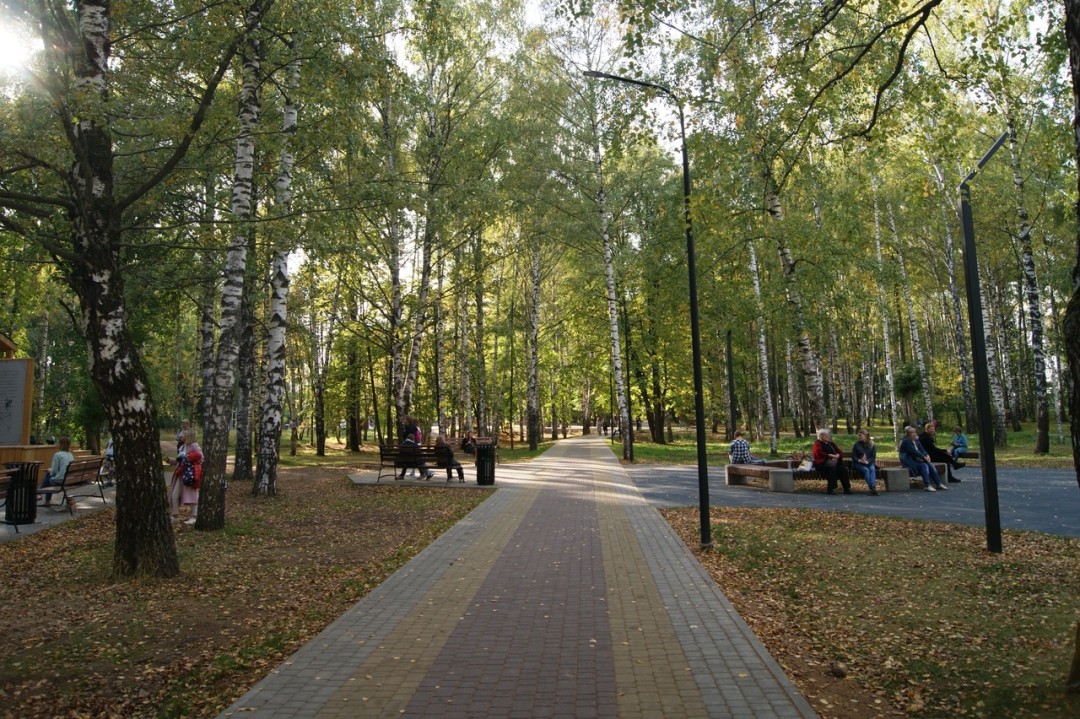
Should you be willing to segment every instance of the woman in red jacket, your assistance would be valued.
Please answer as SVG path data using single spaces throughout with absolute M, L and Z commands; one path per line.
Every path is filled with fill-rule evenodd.
M 828 429 L 819 429 L 817 435 L 817 441 L 813 444 L 812 453 L 814 468 L 825 475 L 827 480 L 827 495 L 834 495 L 838 478 L 842 485 L 844 494 L 853 494 L 848 476 L 847 466 L 843 462 L 843 453 L 831 438 L 831 434 Z

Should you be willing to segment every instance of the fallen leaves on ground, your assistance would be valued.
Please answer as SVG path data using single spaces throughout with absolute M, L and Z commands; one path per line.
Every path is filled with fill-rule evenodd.
M 700 518 L 696 509 L 667 510 L 664 514 L 816 710 L 826 719 L 860 719 L 864 717 L 1080 717 L 1080 697 L 1064 695 L 1065 678 L 1073 650 L 1074 625 L 1080 618 L 1080 542 L 1074 539 L 1023 532 L 1006 532 L 1001 555 L 986 552 L 984 529 L 885 517 L 791 509 L 723 509 L 711 511 L 714 548 L 700 551 Z
M 226 530 L 204 533 L 182 524 L 175 528 L 182 575 L 168 580 L 112 581 L 109 577 L 115 517 L 112 507 L 0 546 L 0 620 L 6 645 L 0 661 L 0 716 L 13 719 L 56 717 L 213 717 L 488 495 L 485 490 L 455 491 L 444 488 L 352 487 L 341 468 L 282 469 L 278 480 L 279 496 L 272 499 L 250 497 L 250 484 L 232 483 L 228 491 Z

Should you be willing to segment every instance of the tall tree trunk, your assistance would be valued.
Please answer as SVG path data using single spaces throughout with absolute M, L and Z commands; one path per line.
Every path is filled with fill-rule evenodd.
M 282 426 L 283 402 L 285 388 L 287 303 L 289 284 L 288 258 L 292 243 L 278 241 L 272 261 L 270 283 L 271 293 L 266 344 L 267 370 L 267 386 L 260 413 L 258 458 L 253 486 L 254 495 L 275 495 Z M 300 61 L 294 57 L 289 64 L 287 80 L 284 86 L 282 135 L 283 139 L 278 176 L 275 185 L 275 201 L 280 215 L 289 216 L 292 205 L 292 175 L 295 158 L 292 152 L 292 140 L 297 130 L 297 111 L 294 94 L 299 83 Z M 287 42 L 290 52 L 295 53 L 294 39 L 290 36 Z M 355 423 L 350 420 L 350 431 L 354 434 Z
M 947 275 L 953 335 L 956 346 L 956 354 L 961 376 L 961 388 L 964 405 L 966 431 L 970 433 L 975 430 L 975 408 L 972 388 L 973 382 L 961 297 L 957 279 L 955 242 L 952 228 L 956 217 L 945 200 L 947 193 L 945 177 L 939 161 L 931 160 L 932 175 L 937 185 L 940 198 L 938 204 L 942 217 L 942 225 L 945 235 L 945 266 Z
M 203 287 L 199 300 L 200 358 L 200 367 L 201 387 L 198 406 L 198 413 L 192 425 L 206 426 L 211 410 L 213 395 L 213 384 L 216 330 L 218 325 L 216 314 L 219 285 L 215 282 L 207 282 Z
M 401 208 L 392 205 L 387 211 L 386 241 L 388 250 L 388 269 L 390 284 L 388 331 L 391 369 L 389 380 L 392 389 L 394 418 L 395 426 L 400 428 L 410 408 L 407 403 L 405 361 L 405 340 L 403 336 L 404 314 L 404 294 L 401 278 L 402 225 Z M 382 103 L 377 108 L 381 121 L 382 139 L 384 146 L 387 175 L 391 182 L 396 181 L 398 145 L 394 113 L 395 106 L 389 78 L 383 77 L 386 86 Z M 389 421 L 387 427 L 387 442 L 396 443 L 398 432 L 392 432 Z M 384 47 L 386 65 L 390 65 L 391 49 Z
M 528 334 L 527 409 L 527 439 L 530 451 L 536 451 L 542 432 L 540 424 L 539 371 L 539 327 L 541 292 L 541 242 L 539 237 L 534 236 L 531 241 L 530 290 L 530 298 L 528 328 Z
M 255 385 L 256 359 L 254 295 L 257 276 L 256 244 L 254 226 L 248 226 L 248 256 L 252 259 L 248 263 L 241 302 L 241 326 L 237 368 L 235 440 L 233 481 L 252 481 L 254 476 L 252 467 L 253 453 L 252 447 L 253 395 Z
M 876 177 L 873 183 L 874 205 L 874 218 L 876 253 L 879 269 L 878 298 L 879 312 L 881 316 L 883 335 L 884 356 L 886 375 L 886 382 L 889 394 L 889 408 L 894 440 L 893 445 L 898 446 L 900 442 L 900 408 L 896 396 L 889 324 L 889 313 L 887 291 L 884 284 L 885 270 L 882 248 L 880 214 L 877 196 L 877 185 Z
M 776 243 L 784 280 L 788 306 L 791 310 L 793 324 L 796 332 L 796 346 L 809 405 L 809 419 L 815 428 L 826 428 L 827 419 L 824 396 L 824 384 L 820 363 L 812 348 L 801 297 L 797 284 L 796 265 L 789 248 L 784 241 L 783 234 L 777 231 Z M 768 211 L 773 220 L 779 223 L 783 220 L 782 206 L 778 189 L 772 177 L 771 169 L 765 163 L 763 173 L 765 182 Z
M 1038 455 L 1049 453 L 1049 415 L 1047 397 L 1046 364 L 1044 350 L 1044 329 L 1040 293 L 1031 240 L 1031 227 L 1024 197 L 1024 181 L 1021 166 L 1015 121 L 1010 113 L 1006 118 L 1009 141 L 1010 159 L 1017 205 L 1018 237 L 1021 247 L 1021 260 L 1024 276 L 1024 294 L 1027 306 L 1027 318 L 1032 354 L 1034 377 L 1036 432 L 1034 451 Z
M 982 305 L 984 327 L 986 328 L 986 357 L 991 396 L 995 416 L 991 418 L 979 418 L 980 423 L 993 421 L 994 426 L 995 446 L 1000 447 L 1005 447 L 1007 442 L 1006 425 L 1006 409 L 1002 384 L 1002 373 L 1000 369 L 995 335 L 988 308 L 991 303 L 986 301 Z M 984 289 L 983 296 L 989 298 Z M 989 286 L 988 281 L 983 287 Z
M 477 393 L 477 432 L 482 435 L 491 434 L 487 403 L 487 386 L 488 380 L 484 347 L 485 339 L 484 309 L 485 305 L 484 296 L 485 292 L 482 231 L 478 229 L 473 235 L 473 277 L 475 324 L 473 333 L 477 371 L 476 383 Z M 497 367 L 498 357 L 498 336 L 496 333 L 493 364 Z M 471 428 L 471 420 L 466 427 Z
M 601 151 L 598 142 L 594 142 L 592 149 L 595 178 L 597 183 L 596 204 L 605 268 L 605 283 L 609 328 L 610 351 L 615 388 L 615 397 L 622 428 L 622 455 L 624 460 L 629 460 L 631 456 L 630 433 L 626 430 L 629 426 L 629 420 L 626 397 L 626 387 L 624 381 L 615 278 L 614 273 L 614 250 L 610 230 L 610 218 L 607 203 Z M 598 126 L 594 117 L 593 128 Z
M 799 402 L 798 389 L 798 383 L 792 361 L 793 351 L 791 345 L 790 340 L 785 340 L 785 371 L 787 378 L 787 387 L 789 402 L 791 408 L 793 420 L 793 431 L 797 439 L 803 437 L 802 426 L 800 419 L 802 414 Z
M 919 323 L 916 318 L 909 280 L 907 276 L 902 245 L 896 225 L 894 209 L 891 201 L 887 200 L 886 205 L 890 228 L 893 239 L 905 305 L 907 310 L 910 335 L 912 343 L 912 351 L 919 370 L 924 398 L 924 407 L 927 419 L 934 418 L 929 370 L 924 352 L 919 329 Z
M 231 208 L 238 225 L 227 250 L 221 304 L 221 326 L 216 357 L 211 408 L 204 431 L 204 476 L 199 498 L 197 529 L 220 529 L 224 527 L 225 504 L 225 477 L 230 417 L 242 326 L 241 309 L 247 258 L 247 225 L 252 218 L 255 147 L 255 131 L 258 125 L 260 109 L 258 90 L 260 79 L 261 47 L 257 35 L 262 20 L 263 0 L 253 0 L 247 12 L 246 23 L 252 31 L 244 57 L 238 121 Z
M 752 239 L 748 244 L 751 275 L 757 308 L 758 346 L 759 369 L 762 392 L 766 400 L 767 423 L 770 441 L 770 454 L 777 454 L 778 432 L 775 413 L 769 381 L 770 375 L 767 340 L 765 325 L 764 310 L 756 251 Z

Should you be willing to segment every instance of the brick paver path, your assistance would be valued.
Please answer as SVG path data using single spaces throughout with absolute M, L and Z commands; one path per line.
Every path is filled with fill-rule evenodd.
M 517 718 L 815 717 L 814 713 L 657 511 L 646 504 L 602 439 L 587 437 L 562 441 L 531 464 L 498 466 L 494 495 L 372 592 L 220 716 L 282 719 L 368 717 Z

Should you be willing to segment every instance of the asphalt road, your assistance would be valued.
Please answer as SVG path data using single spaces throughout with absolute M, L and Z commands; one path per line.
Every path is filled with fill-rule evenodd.
M 949 491 L 931 493 L 915 489 L 899 492 L 883 492 L 875 498 L 864 493 L 828 496 L 819 491 L 797 491 L 793 493 L 775 493 L 763 488 L 725 485 L 723 467 L 709 468 L 709 502 L 711 506 L 750 507 L 799 507 L 876 514 L 980 526 L 986 526 L 986 513 L 979 466 L 970 466 L 956 473 L 963 482 L 949 484 Z M 1028 530 L 1080 538 L 1080 487 L 1072 470 L 1001 469 L 997 473 L 999 515 L 1002 529 Z M 698 506 L 698 474 L 695 466 L 632 465 L 625 469 L 647 500 L 659 507 Z

